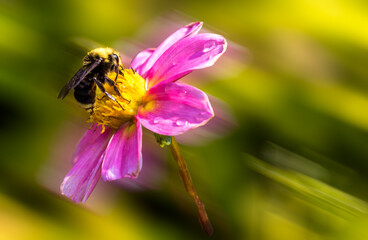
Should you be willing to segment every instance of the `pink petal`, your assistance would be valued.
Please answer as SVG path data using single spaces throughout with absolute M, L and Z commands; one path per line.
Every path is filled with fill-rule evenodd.
M 214 115 L 211 105 L 206 94 L 198 89 L 182 83 L 175 82 L 157 85 L 149 90 L 143 104 L 138 111 L 138 116 L 143 126 L 154 132 L 165 135 L 177 135 L 185 132 L 189 130 L 206 124 Z
M 143 65 L 147 60 L 153 54 L 155 50 L 154 48 L 149 48 L 140 52 L 135 56 L 130 65 L 138 74 L 141 74 Z
M 102 165 L 102 172 L 101 174 L 104 181 L 110 181 L 126 177 L 132 179 L 137 177 L 142 165 L 142 130 L 140 122 L 136 119 L 135 123 L 129 122 L 123 124 L 120 128 L 112 137 L 107 147 L 104 159 Z
M 70 198 L 77 203 L 81 202 L 85 202 L 93 190 L 100 177 L 100 173 L 102 158 L 104 152 L 108 143 L 110 136 L 108 128 L 102 135 L 100 129 L 95 130 L 88 130 L 82 139 L 78 147 L 79 154 L 77 160 L 72 168 L 66 176 L 60 188 L 62 194 Z M 91 145 L 84 145 L 88 142 Z M 81 145 L 84 148 L 80 148 Z M 94 142 L 91 141 L 93 138 Z
M 85 153 L 85 152 L 90 150 L 90 146 L 94 144 L 99 144 L 98 141 L 103 141 L 103 140 L 100 135 L 101 135 L 102 127 L 101 125 L 97 125 L 99 126 L 94 126 L 90 129 L 86 131 L 86 132 L 79 142 L 77 146 L 77 148 L 73 155 L 72 161 L 74 165 L 81 157 L 84 157 Z M 106 126 L 105 131 L 108 135 L 111 132 Z
M 203 24 L 202 22 L 193 22 L 181 28 L 172 34 L 167 38 L 157 47 L 155 51 L 149 59 L 142 65 L 140 69 L 137 69 L 137 72 L 143 77 L 145 77 L 147 72 L 148 72 L 155 63 L 160 56 L 175 43 L 180 40 L 189 36 L 197 34 L 201 28 Z
M 221 55 L 225 52 L 227 45 L 226 40 L 220 35 L 205 33 L 207 34 L 199 34 L 182 39 L 174 44 L 161 55 L 154 64 L 148 73 L 146 79 L 148 82 L 148 89 L 160 82 L 164 81 L 165 83 L 177 80 L 187 74 L 194 70 L 208 67 L 213 65 Z

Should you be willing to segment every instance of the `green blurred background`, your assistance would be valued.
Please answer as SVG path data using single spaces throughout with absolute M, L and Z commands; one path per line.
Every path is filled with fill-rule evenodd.
M 197 220 L 195 206 L 184 190 L 174 162 L 167 149 L 153 148 L 162 155 L 157 162 L 144 159 L 143 169 L 152 180 L 154 187 L 135 189 L 118 185 L 100 183 L 85 205 L 77 205 L 59 195 L 59 184 L 71 166 L 71 156 L 77 142 L 88 125 L 84 123 L 86 116 L 82 109 L 78 108 L 71 96 L 62 101 L 56 99 L 57 93 L 81 65 L 81 60 L 86 52 L 81 46 L 93 41 L 116 48 L 124 54 L 134 56 L 134 51 L 128 45 L 153 47 L 175 29 L 170 24 L 178 20 L 182 22 L 203 21 L 206 28 L 223 35 L 231 42 L 229 50 L 213 68 L 195 73 L 198 81 L 202 78 L 215 79 L 198 86 L 203 90 L 227 103 L 230 109 L 225 119 L 235 119 L 221 136 L 204 140 L 194 146 L 182 145 L 182 150 L 198 192 L 206 206 L 215 231 L 212 239 L 368 239 L 367 223 L 368 177 L 368 2 L 362 0 L 328 1 L 286 0 L 236 1 L 101 1 L 43 1 L 1 0 L 0 5 L 0 108 L 1 112 L 0 205 L 0 239 L 207 239 Z M 168 33 L 155 32 L 169 27 Z

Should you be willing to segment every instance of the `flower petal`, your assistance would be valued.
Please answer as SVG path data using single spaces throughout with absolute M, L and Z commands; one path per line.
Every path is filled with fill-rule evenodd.
M 192 35 L 197 34 L 202 27 L 203 23 L 201 22 L 193 22 L 181 28 L 172 34 L 167 38 L 157 47 L 155 51 L 152 55 L 141 67 L 141 68 L 135 70 L 143 77 L 145 77 L 147 72 L 148 72 L 162 54 L 175 43 L 180 40 L 184 38 Z
M 140 122 L 136 119 L 135 123 L 128 122 L 122 125 L 118 131 L 113 135 L 107 147 L 102 166 L 102 170 L 101 174 L 104 181 L 110 181 L 123 178 L 124 177 L 130 178 L 132 179 L 137 177 L 142 165 L 142 130 Z
M 149 48 L 140 52 L 135 56 L 130 65 L 139 75 L 142 71 L 142 68 L 147 60 L 147 59 L 151 57 L 155 50 L 154 48 Z
M 77 148 L 73 155 L 72 161 L 73 165 L 81 158 L 85 156 L 85 152 L 87 152 L 87 154 L 91 153 L 90 151 L 90 147 L 95 144 L 95 146 L 102 146 L 101 142 L 100 141 L 104 142 L 105 140 L 101 135 L 102 129 L 102 125 L 97 125 L 99 126 L 94 126 L 90 129 L 86 131 L 86 132 L 79 142 L 77 146 Z M 105 131 L 107 135 L 111 132 L 106 126 Z
M 198 89 L 182 83 L 176 82 L 157 85 L 149 90 L 143 104 L 138 111 L 138 116 L 143 126 L 154 132 L 165 135 L 178 135 L 192 129 L 206 124 L 214 115 L 211 105 L 206 94 Z
M 147 89 L 148 89 L 160 82 L 164 81 L 165 83 L 177 80 L 184 75 L 185 75 L 196 69 L 206 68 L 213 65 L 221 55 L 225 52 L 227 45 L 226 41 L 221 35 L 207 33 L 205 34 L 199 34 L 182 39 L 174 44 L 162 54 L 158 60 L 154 64 L 146 77 L 146 81 L 148 81 Z
M 60 188 L 62 194 L 70 198 L 77 203 L 81 202 L 85 202 L 93 190 L 100 177 L 100 173 L 102 158 L 104 152 L 108 143 L 110 136 L 110 130 L 107 128 L 103 134 L 98 127 L 96 130 L 88 130 L 80 142 L 77 151 L 79 151 L 77 159 L 74 165 L 65 178 Z M 94 138 L 94 142 L 90 141 Z M 86 145 L 87 141 L 90 145 Z

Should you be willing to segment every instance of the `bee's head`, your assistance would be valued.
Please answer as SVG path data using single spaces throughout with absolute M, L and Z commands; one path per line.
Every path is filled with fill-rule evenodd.
M 112 68 L 118 68 L 119 66 L 120 64 L 121 66 L 121 61 L 120 56 L 118 52 L 114 51 L 113 53 L 109 54 L 109 60 L 112 64 Z
M 105 66 L 110 66 L 110 71 L 115 71 L 116 68 L 117 70 L 120 64 L 121 66 L 121 59 L 119 53 L 111 48 L 96 48 L 91 51 L 86 55 L 84 59 L 84 63 L 87 64 L 95 61 L 102 58 Z

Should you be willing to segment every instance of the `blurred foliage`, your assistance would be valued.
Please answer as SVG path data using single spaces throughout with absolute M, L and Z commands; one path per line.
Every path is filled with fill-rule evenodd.
M 2 0 L 0 4 L 0 108 L 1 112 L 0 211 L 0 239 L 202 239 L 206 237 L 196 220 L 196 209 L 181 183 L 175 164 L 167 149 L 157 149 L 168 156 L 161 159 L 166 167 L 156 188 L 142 191 L 129 191 L 113 184 L 100 184 L 85 206 L 74 204 L 60 196 L 58 187 L 71 165 L 70 160 L 76 143 L 85 129 L 85 112 L 77 107 L 71 96 L 63 102 L 56 99 L 57 93 L 80 66 L 85 52 L 74 40 L 82 39 L 124 49 L 121 43 L 135 41 L 144 47 L 144 33 L 158 19 L 171 22 L 172 11 L 185 22 L 203 20 L 207 29 L 222 34 L 231 42 L 231 46 L 243 46 L 247 48 L 247 58 L 233 74 L 222 74 L 232 68 L 222 69 L 216 80 L 202 85 L 201 89 L 229 103 L 237 120 L 237 127 L 224 137 L 210 141 L 200 146 L 181 146 L 198 192 L 206 206 L 215 231 L 213 239 L 367 239 L 368 160 L 368 33 L 365 28 L 368 24 L 368 3 L 362 0 L 316 1 L 297 0 L 227 1 L 122 1 L 114 0 L 96 1 L 50 1 Z M 152 38 L 164 39 L 167 35 L 157 36 L 152 28 Z M 207 72 L 220 70 L 221 61 Z M 229 48 L 226 58 L 235 58 Z

